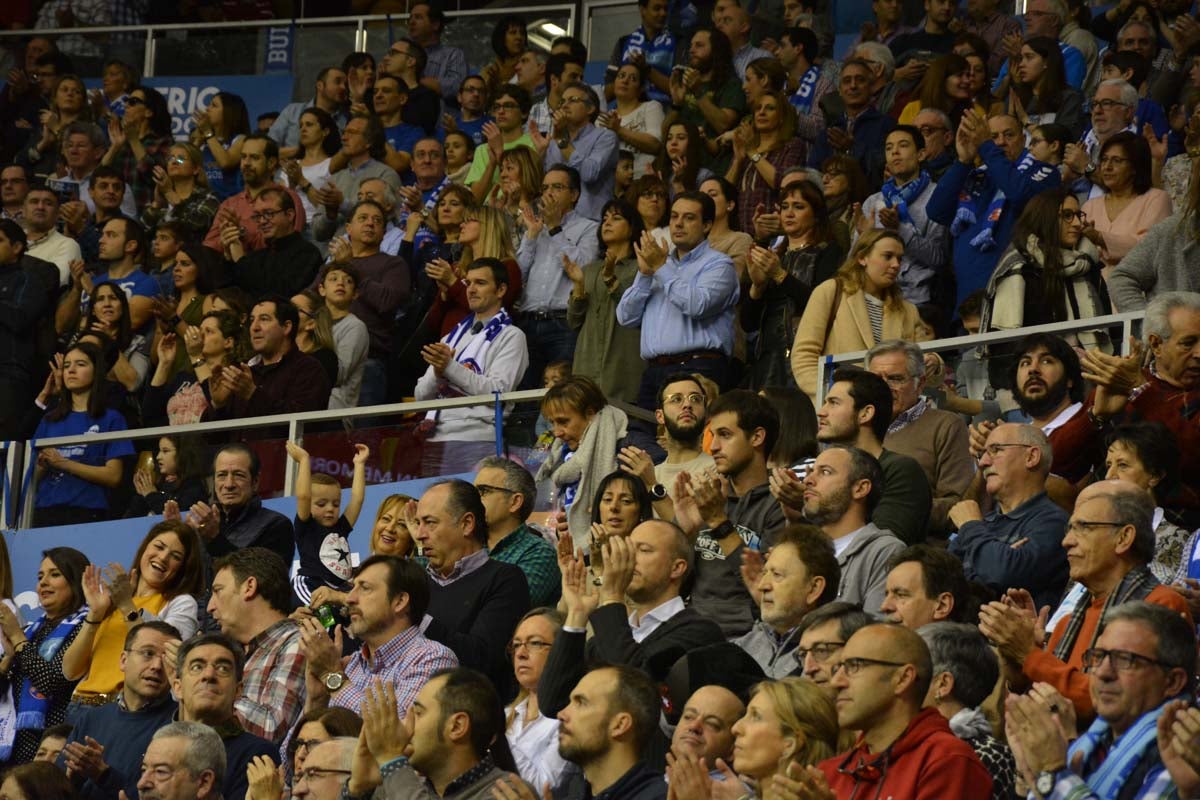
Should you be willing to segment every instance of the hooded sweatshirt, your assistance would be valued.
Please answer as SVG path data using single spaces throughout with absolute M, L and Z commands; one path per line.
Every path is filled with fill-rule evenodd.
M 832 790 L 840 800 L 946 800 L 950 798 L 985 798 L 991 795 L 992 778 L 970 745 L 953 734 L 946 719 L 935 708 L 921 710 L 897 740 L 884 753 L 870 753 L 861 737 L 850 752 L 835 756 L 819 764 Z

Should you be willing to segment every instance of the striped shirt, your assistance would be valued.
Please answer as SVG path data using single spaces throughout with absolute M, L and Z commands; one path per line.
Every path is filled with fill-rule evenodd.
M 356 713 L 361 713 L 361 704 L 369 683 L 374 680 L 384 680 L 391 683 L 396 693 L 398 714 L 403 715 L 411 705 L 420 689 L 437 670 L 458 667 L 458 658 L 444 645 L 428 640 L 417 627 L 413 625 L 370 654 L 365 645 L 352 656 L 345 669 L 348 682 L 332 696 L 331 705 L 350 709 Z
M 884 306 L 883 301 L 864 291 L 864 295 L 875 344 L 877 344 L 881 341 L 883 328 Z

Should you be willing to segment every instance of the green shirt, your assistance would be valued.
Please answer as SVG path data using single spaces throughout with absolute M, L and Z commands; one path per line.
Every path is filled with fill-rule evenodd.
M 491 157 L 489 149 L 485 142 L 475 149 L 472 163 L 466 177 L 466 184 L 469 186 L 477 182 L 483 177 Z M 524 146 L 536 151 L 535 144 L 527 131 L 511 142 L 504 143 L 503 149 L 507 151 L 519 146 Z M 492 175 L 492 183 L 489 189 L 497 183 L 499 178 L 499 165 Z
M 517 566 L 524 572 L 528 583 L 532 607 L 556 605 L 561 589 L 561 574 L 557 564 L 557 554 L 555 549 L 547 540 L 523 523 L 489 550 L 489 557 L 497 561 Z

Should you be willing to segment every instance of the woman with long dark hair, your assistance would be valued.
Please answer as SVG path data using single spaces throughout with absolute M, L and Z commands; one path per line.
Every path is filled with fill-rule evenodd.
M 204 153 L 204 167 L 210 188 L 222 202 L 243 189 L 243 179 L 239 168 L 242 145 L 246 136 L 250 135 L 249 116 L 245 102 L 240 96 L 223 91 L 216 94 L 205 109 L 196 111 L 192 116 L 195 126 L 191 135 L 191 143 Z
M 926 108 L 934 108 L 947 114 L 956 128 L 964 111 L 973 106 L 980 115 L 986 115 L 986 108 L 977 104 L 973 97 L 971 83 L 971 68 L 968 59 L 952 52 L 933 60 L 919 84 L 917 98 L 905 106 L 899 117 L 899 124 L 913 124 L 920 111 Z
M 160 91 L 140 85 L 129 89 L 125 102 L 124 117 L 112 116 L 108 123 L 110 146 L 100 162 L 118 169 L 124 175 L 127 191 L 131 191 L 137 208 L 143 208 L 148 204 L 155 190 L 154 169 L 165 164 L 167 153 L 174 141 L 172 134 L 172 120 L 166 100 Z
M 1101 273 L 1101 264 L 1097 250 L 1083 235 L 1086 219 L 1075 196 L 1062 188 L 1041 193 L 1030 200 L 1014 227 L 1012 242 L 1001 257 L 986 287 L 987 296 L 981 321 L 981 331 L 1003 330 L 1104 315 L 1110 307 Z M 1097 332 L 1079 334 L 1080 339 L 1090 344 L 1107 345 L 1107 334 Z
M 108 492 L 120 486 L 125 469 L 122 460 L 135 454 L 129 441 L 120 440 L 88 445 L 73 445 L 62 449 L 47 447 L 38 450 L 35 471 L 37 487 L 33 527 L 86 523 L 106 519 L 110 514 Z M 125 417 L 105 405 L 104 376 L 108 369 L 99 347 L 90 342 L 79 342 L 67 350 L 49 376 L 37 400 L 40 408 L 56 401 L 46 412 L 33 435 L 35 439 L 127 430 Z
M 166 520 L 152 526 L 137 548 L 128 571 L 115 561 L 104 568 L 90 564 L 83 572 L 82 589 L 88 608 L 87 624 L 68 648 L 63 661 L 63 674 L 70 680 L 80 681 L 72 698 L 73 705 L 92 706 L 101 704 L 120 689 L 122 683 L 121 656 L 129 629 L 144 621 L 161 620 L 173 626 L 184 640 L 197 631 L 197 599 L 205 590 L 204 546 L 195 530 L 179 520 Z
M 641 222 L 642 229 L 650 232 L 663 247 L 668 248 L 672 247 L 669 231 L 667 227 L 670 205 L 668 184 L 656 175 L 650 174 L 635 178 L 624 197 L 626 203 L 635 210 Z
M 1173 207 L 1169 196 L 1164 190 L 1152 187 L 1152 165 L 1149 145 L 1144 137 L 1129 131 L 1122 131 L 1110 137 L 1102 144 L 1098 160 L 1100 181 L 1106 192 L 1090 199 L 1081 207 L 1089 222 L 1083 234 L 1099 248 L 1106 275 L 1145 235 L 1149 229 L 1171 215 Z
M 646 95 L 649 66 L 627 63 L 621 66 L 614 80 L 614 107 L 611 111 L 601 114 L 596 123 L 613 131 L 619 140 L 619 147 L 634 152 L 634 175 L 643 175 L 653 164 L 654 158 L 661 148 L 662 127 L 664 118 L 664 109 L 657 100 L 648 99 Z
M 79 633 L 87 613 L 82 585 L 83 574 L 89 562 L 83 553 L 68 547 L 55 547 L 44 551 L 37 575 L 37 592 L 42 615 L 23 628 L 14 611 L 0 603 L 0 633 L 4 638 L 4 655 L 0 659 L 0 687 L 11 688 L 16 712 L 16 729 L 10 753 L 3 763 L 8 766 L 29 762 L 34 757 L 43 729 L 63 723 L 75 682 L 65 677 L 62 666 L 66 651 Z
M 871 193 L 866 176 L 860 163 L 849 154 L 835 154 L 821 164 L 822 189 L 829 216 L 832 222 L 834 238 L 843 252 L 847 252 L 850 248 L 851 237 L 850 233 L 854 220 L 855 204 L 860 205 Z
M 136 393 L 144 383 L 150 367 L 150 342 L 143 334 L 133 332 L 127 296 L 117 283 L 105 280 L 94 287 L 87 314 L 82 321 L 80 330 L 71 341 L 75 342 L 91 333 L 101 333 L 114 344 L 114 356 L 107 360 L 113 364 L 106 377 L 119 384 L 129 393 Z
M 285 160 L 282 165 L 289 186 L 296 189 L 307 214 L 307 218 L 311 220 L 317 211 L 318 203 L 314 203 L 315 192 L 330 175 L 330 166 L 333 155 L 340 150 L 340 134 L 338 126 L 328 112 L 316 107 L 309 107 L 301 113 L 298 123 L 300 152 L 297 158 Z
M 176 360 L 180 342 L 178 336 L 173 333 L 162 335 L 157 342 L 159 361 L 142 403 L 143 418 L 150 425 L 180 425 L 198 423 L 209 402 L 204 385 L 217 367 L 233 363 L 243 329 L 237 313 L 225 309 L 205 313 L 198 326 L 188 326 L 182 340 L 187 354 L 187 367 L 176 371 L 172 367 Z
M 788 349 L 794 338 L 797 325 L 814 287 L 833 276 L 843 256 L 835 241 L 823 195 L 810 181 L 802 180 L 787 186 L 780 204 L 780 219 L 785 239 L 776 251 L 755 246 L 751 249 L 747 269 L 750 280 L 749 290 L 743 294 L 740 318 L 742 329 L 748 333 L 758 333 L 746 380 L 747 387 L 756 390 L 769 386 L 794 386 L 788 361 Z
M 489 97 L 495 97 L 495 90 L 512 79 L 515 74 L 516 63 L 528 45 L 528 39 L 526 22 L 521 16 L 507 15 L 497 21 L 493 28 L 490 40 L 495 59 L 480 70 L 480 76 L 488 86 Z
M 706 159 L 703 141 L 697 128 L 689 122 L 677 118 L 669 120 L 664 129 L 663 142 L 656 169 L 669 188 L 672 196 L 681 192 L 694 190 L 705 180 L 714 174 L 704 164 Z
M 1010 75 L 1011 84 L 1006 110 L 1017 118 L 1023 127 L 1051 122 L 1055 122 L 1068 128 L 1075 138 L 1082 134 L 1086 119 L 1083 94 L 1067 83 L 1062 53 L 1057 40 L 1049 37 L 1030 37 L 1024 41 L 1014 73 Z
M 615 316 L 617 303 L 639 273 L 632 243 L 639 240 L 644 227 L 642 217 L 624 200 L 610 200 L 601 211 L 601 224 L 597 230 L 599 259 L 583 266 L 570 262 L 564 268 L 573 285 L 568 304 L 567 322 L 578 334 L 572 373 L 589 377 L 597 382 L 606 396 L 635 403 L 644 365 L 640 355 L 640 327 L 630 328 L 618 325 Z

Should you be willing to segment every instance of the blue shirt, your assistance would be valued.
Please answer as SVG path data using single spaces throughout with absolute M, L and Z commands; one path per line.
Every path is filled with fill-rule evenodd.
M 520 306 L 522 312 L 565 312 L 572 283 L 563 271 L 562 255 L 567 255 L 575 264 L 586 265 L 598 257 L 597 223 L 575 212 L 567 212 L 558 232 L 553 235 L 545 226 L 532 241 L 526 236 L 522 237 L 517 253 L 517 259 L 524 283 Z
M 471 138 L 477 147 L 485 143 L 485 137 L 483 133 L 483 126 L 488 122 L 493 121 L 492 117 L 486 114 L 474 120 L 463 120 L 460 111 L 455 117 L 455 126 L 458 130 Z
M 641 326 L 641 355 L 643 359 L 702 350 L 720 351 L 732 355 L 734 312 L 740 293 L 737 275 L 731 259 L 703 241 L 680 260 L 677 249 L 670 253 L 665 264 L 651 277 L 639 272 L 617 306 L 616 314 L 618 323 L 627 327 Z M 651 320 L 653 324 L 642 324 L 644 318 Z
M 50 469 L 39 483 L 36 496 L 36 508 L 73 507 L 92 509 L 104 509 L 108 507 L 107 492 L 103 487 L 61 471 Z M 43 418 L 39 423 L 34 435 L 34 439 L 128 430 L 126 421 L 119 413 L 111 409 L 106 409 L 99 418 L 92 418 L 86 412 L 72 411 L 60 420 L 53 421 Z M 121 440 L 92 444 L 74 444 L 58 448 L 62 455 L 76 462 L 92 466 L 104 466 L 108 460 L 134 455 L 135 451 L 129 441 Z
M 612 131 L 598 127 L 590 123 L 582 128 L 574 138 L 571 158 L 565 159 L 556 141 L 552 139 L 545 154 L 544 167 L 548 170 L 556 164 L 565 163 L 580 172 L 582 186 L 575 210 L 578 214 L 596 222 L 600 221 L 602 208 L 613 196 L 616 168 L 618 157 L 618 139 Z
M 402 123 L 401 124 L 384 128 L 385 140 L 398 152 L 411 154 L 414 146 L 420 140 L 427 137 L 425 130 L 419 126 Z M 438 136 L 439 141 L 442 136 Z
M 647 66 L 665 77 L 669 77 L 675 61 L 676 42 L 669 30 L 664 29 L 651 41 L 643 26 L 639 26 L 635 31 L 617 41 L 603 79 L 606 84 L 613 83 L 621 66 L 631 62 L 631 57 L 637 53 L 643 54 Z M 669 94 L 663 91 L 647 79 L 646 84 L 647 97 L 669 105 L 671 101 Z

